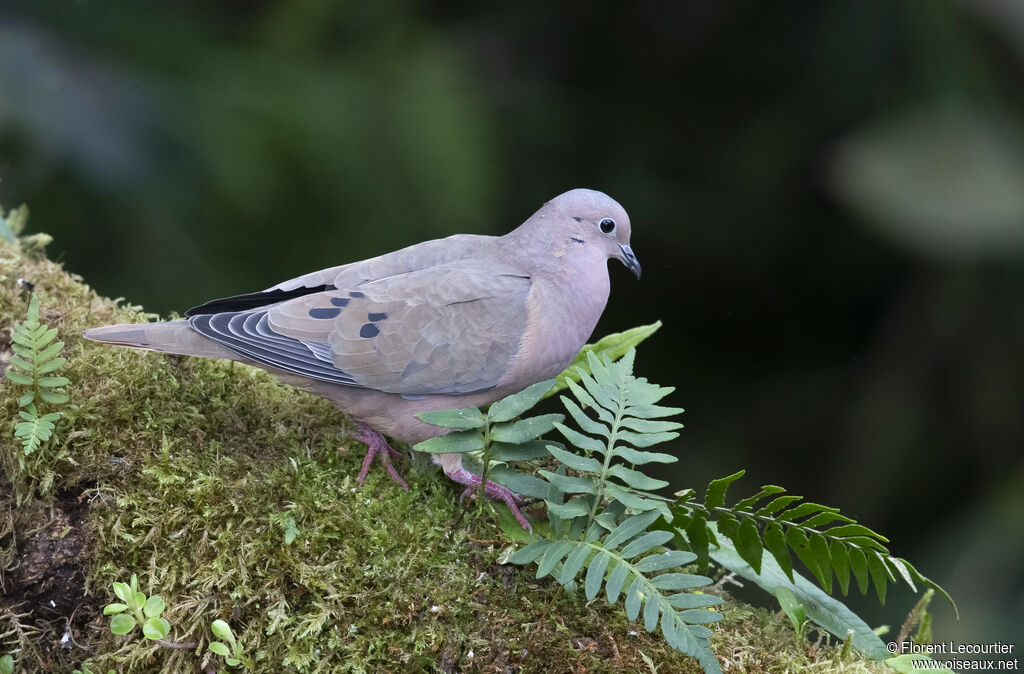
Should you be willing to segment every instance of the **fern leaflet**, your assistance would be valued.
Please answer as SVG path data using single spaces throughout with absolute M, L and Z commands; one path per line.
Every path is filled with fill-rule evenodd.
M 762 550 L 768 550 L 792 583 L 794 578 L 791 551 L 810 570 L 826 593 L 831 594 L 834 575 L 843 594 L 847 595 L 853 578 L 862 595 L 873 585 L 880 602 L 884 604 L 888 583 L 902 580 L 916 592 L 918 583 L 943 595 L 956 608 L 952 599 L 945 590 L 923 575 L 909 561 L 891 555 L 886 545 L 888 539 L 830 507 L 806 501 L 800 496 L 788 494 L 782 487 L 767 484 L 756 494 L 726 508 L 725 502 L 729 486 L 743 475 L 744 470 L 709 483 L 703 502 L 697 501 L 692 490 L 682 493 L 670 509 L 673 514 L 672 525 L 660 525 L 677 531 L 686 548 L 695 552 L 700 569 L 707 569 L 709 545 L 714 542 L 714 534 L 706 526 L 710 517 L 716 519 L 718 531 L 732 541 L 738 553 L 758 574 L 761 570 Z
M 40 416 L 34 411 L 34 405 L 30 405 L 30 409 L 26 411 L 19 411 L 19 416 L 25 420 L 15 425 L 15 438 L 21 439 L 25 455 L 33 453 L 43 443 L 49 440 L 55 427 L 53 423 L 60 418 L 60 414 L 51 412 Z
M 636 511 L 656 510 L 670 520 L 667 501 L 649 491 L 667 486 L 668 482 L 650 477 L 631 467 L 654 462 L 669 463 L 677 461 L 675 456 L 640 449 L 676 438 L 681 424 L 656 419 L 681 413 L 682 409 L 660 406 L 655 404 L 675 389 L 655 385 L 631 375 L 636 351 L 632 347 L 620 361 L 613 363 L 606 357 L 598 358 L 588 352 L 589 373 L 579 370 L 579 384 L 569 379 L 565 382 L 577 401 L 564 396 L 560 397 L 567 410 L 583 432 L 576 431 L 560 423 L 553 424 L 572 445 L 583 451 L 583 455 L 551 446 L 548 451 L 561 464 L 578 472 L 580 476 L 569 477 L 548 471 L 539 471 L 559 492 L 573 495 L 566 504 L 547 500 L 548 511 L 563 519 L 585 515 L 587 528 L 596 520 L 607 499 Z M 587 414 L 584 409 L 592 411 L 596 418 Z
M 697 557 L 691 552 L 675 550 L 654 551 L 674 536 L 668 531 L 647 531 L 652 522 L 660 516 L 659 512 L 651 510 L 629 516 L 609 531 L 595 521 L 581 540 L 538 540 L 513 553 L 509 561 L 517 564 L 538 563 L 537 579 L 552 575 L 564 586 L 573 586 L 578 575 L 585 569 L 584 593 L 588 601 L 596 598 L 603 588 L 608 604 L 615 604 L 622 595 L 628 619 L 636 621 L 642 609 L 645 630 L 652 632 L 660 626 L 665 639 L 672 647 L 697 658 L 705 672 L 721 672 L 720 666 L 710 650 L 711 631 L 704 625 L 721 620 L 721 614 L 705 609 L 723 601 L 714 595 L 683 592 L 711 584 L 711 578 L 685 573 L 655 573 L 688 564 Z

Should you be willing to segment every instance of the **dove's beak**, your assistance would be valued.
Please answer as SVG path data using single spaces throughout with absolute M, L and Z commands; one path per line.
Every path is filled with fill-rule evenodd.
M 620 248 L 622 256 L 619 258 L 622 262 L 636 277 L 639 280 L 641 276 L 641 266 L 631 248 L 628 244 L 620 244 Z

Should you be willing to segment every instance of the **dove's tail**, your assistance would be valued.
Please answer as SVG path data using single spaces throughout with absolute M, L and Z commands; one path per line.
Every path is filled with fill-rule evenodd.
M 239 360 L 244 360 L 238 354 L 192 330 L 185 320 L 164 322 L 114 325 L 95 328 L 84 331 L 83 336 L 89 340 L 121 346 L 182 355 Z

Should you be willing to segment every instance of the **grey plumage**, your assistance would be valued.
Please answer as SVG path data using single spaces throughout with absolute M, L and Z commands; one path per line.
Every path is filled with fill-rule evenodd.
M 630 222 L 621 206 L 605 194 L 589 190 L 573 190 L 549 201 L 520 227 L 503 236 L 457 235 L 415 245 L 381 256 L 307 274 L 259 292 L 213 301 L 189 311 L 184 321 L 100 327 L 83 333 L 90 340 L 170 353 L 237 360 L 270 370 L 284 381 L 329 399 L 340 409 L 375 430 L 413 444 L 443 431 L 415 419 L 416 412 L 485 404 L 559 373 L 570 363 L 591 334 L 606 304 L 609 287 L 606 259 L 615 256 L 639 276 L 640 268 L 630 247 Z M 465 485 L 473 482 L 456 455 L 445 455 L 439 461 L 449 476 Z M 489 484 L 488 494 L 506 500 L 517 514 L 514 497 Z M 364 433 L 373 454 L 389 455 L 374 436 Z

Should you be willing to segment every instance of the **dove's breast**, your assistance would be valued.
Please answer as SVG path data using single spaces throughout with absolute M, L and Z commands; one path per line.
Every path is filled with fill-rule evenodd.
M 503 382 L 533 382 L 555 377 L 569 365 L 591 336 L 606 305 L 609 293 L 609 280 L 606 265 L 601 272 L 582 275 L 573 282 L 567 282 L 559 276 L 535 279 L 526 303 L 527 315 L 526 326 L 519 350 Z

